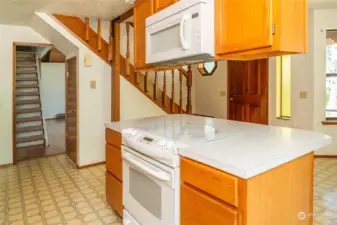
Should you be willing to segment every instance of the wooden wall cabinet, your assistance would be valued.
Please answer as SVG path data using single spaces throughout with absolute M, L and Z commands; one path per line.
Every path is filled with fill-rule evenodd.
M 181 207 L 180 225 L 271 225 L 291 225 L 312 225 L 313 199 L 313 154 L 308 154 L 285 164 L 248 179 L 243 179 L 224 172 L 192 160 L 182 157 L 181 160 Z M 298 217 L 298 212 L 303 212 L 307 217 L 300 219 Z
M 215 0 L 215 47 L 216 59 L 249 60 L 289 54 L 304 53 L 307 51 L 307 17 L 308 11 L 307 0 L 259 0 L 249 1 Z
M 154 12 L 155 13 L 156 13 L 169 6 L 175 3 L 176 2 L 178 1 L 176 0 L 153 0 Z
M 123 210 L 122 195 L 123 197 L 122 188 L 122 160 L 121 145 L 122 139 L 121 134 L 115 131 L 106 128 L 106 196 L 108 204 L 121 216 L 123 216 Z

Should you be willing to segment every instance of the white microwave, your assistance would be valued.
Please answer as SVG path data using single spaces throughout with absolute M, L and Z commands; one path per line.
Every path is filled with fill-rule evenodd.
M 214 57 L 214 0 L 180 0 L 180 1 L 147 18 L 146 21 L 146 63 L 148 64 L 165 66 L 189 64 L 204 61 L 211 61 Z

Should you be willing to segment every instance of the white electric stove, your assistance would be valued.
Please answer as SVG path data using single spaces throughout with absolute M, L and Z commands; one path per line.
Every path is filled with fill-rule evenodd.
M 238 131 L 227 127 L 223 125 L 217 125 L 215 119 L 202 117 L 177 115 L 164 117 L 149 124 L 144 123 L 136 127 L 124 129 L 122 132 L 123 142 L 122 150 L 123 160 L 123 203 L 125 210 L 124 219 L 123 221 L 124 225 L 179 225 L 180 207 L 179 209 L 180 189 L 180 158 L 178 152 L 181 148 L 193 147 L 193 145 L 199 144 L 236 135 L 240 135 Z

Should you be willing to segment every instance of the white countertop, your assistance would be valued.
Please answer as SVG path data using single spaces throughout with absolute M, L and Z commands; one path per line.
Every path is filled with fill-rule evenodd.
M 217 119 L 212 119 L 208 118 L 184 115 L 170 115 L 142 119 L 109 123 L 105 127 L 121 132 L 124 128 L 139 128 L 173 140 L 187 141 L 190 147 L 177 150 L 183 156 L 205 164 L 242 178 L 247 179 L 274 168 L 302 156 L 326 146 L 331 143 L 331 137 L 322 133 L 296 129 L 270 126 Z M 204 127 L 215 127 L 212 132 Z M 208 135 L 201 135 L 204 131 Z

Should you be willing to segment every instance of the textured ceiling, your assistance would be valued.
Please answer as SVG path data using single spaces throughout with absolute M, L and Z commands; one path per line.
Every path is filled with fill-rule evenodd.
M 32 16 L 33 12 L 38 12 L 55 13 L 82 17 L 86 16 L 91 17 L 100 17 L 105 20 L 109 20 L 114 18 L 126 11 L 132 7 L 130 4 L 125 3 L 125 0 L 0 0 L 0 24 L 8 24 L 23 25 L 28 24 Z

